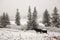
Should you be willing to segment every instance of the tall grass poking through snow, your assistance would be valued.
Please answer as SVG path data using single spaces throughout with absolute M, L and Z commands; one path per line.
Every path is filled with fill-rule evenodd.
M 59 34 L 58 36 L 59 33 L 54 34 L 54 32 L 50 32 L 50 34 L 48 31 L 48 34 L 42 33 L 37 33 L 33 30 L 34 31 L 28 30 L 30 31 L 24 31 L 12 29 L 8 29 L 2 28 L 4 29 L 0 29 L 0 40 L 55 40 L 57 39 L 53 37 L 57 37 L 60 36 Z M 52 35 L 52 36 L 51 37 L 51 35 Z

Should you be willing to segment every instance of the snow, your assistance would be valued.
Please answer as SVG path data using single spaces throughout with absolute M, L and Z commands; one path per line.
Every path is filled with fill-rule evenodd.
M 27 20 L 22 20 L 21 18 L 21 25 L 19 26 L 18 27 L 15 23 L 15 21 L 10 21 L 11 23 L 11 25 L 7 25 L 7 28 L 0 28 L 0 40 L 56 40 L 60 39 L 60 28 L 50 27 L 46 27 L 41 23 L 39 23 L 39 28 L 46 30 L 45 29 L 49 32 L 45 33 L 41 33 L 39 32 L 37 33 L 36 31 L 32 30 L 27 30 L 29 31 L 23 30 L 20 29 L 26 29 L 27 27 Z M 18 29 L 19 29 L 19 30 L 18 31 Z
M 57 39 L 53 37 L 59 37 L 60 35 L 60 33 L 54 32 L 49 32 L 46 34 L 47 33 L 42 33 L 38 32 L 37 34 L 37 32 L 33 30 L 26 31 L 22 30 L 24 31 L 21 30 L 13 29 L 4 28 L 0 28 L 0 40 L 57 40 Z
M 7 27 L 5 28 L 16 29 L 20 30 L 27 29 L 26 25 L 20 25 L 18 26 L 14 24 L 10 24 L 12 25 L 7 25 Z
M 45 26 L 45 25 L 41 23 L 38 24 L 43 27 Z
M 21 19 L 20 21 L 22 25 L 27 24 L 27 19 Z M 10 21 L 11 24 L 15 24 L 15 21 Z
M 15 24 L 15 21 L 10 21 L 11 24 Z

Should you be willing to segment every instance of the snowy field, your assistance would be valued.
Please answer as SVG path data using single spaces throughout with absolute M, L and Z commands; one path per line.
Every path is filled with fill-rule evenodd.
M 14 29 L 2 28 L 0 28 L 0 40 L 60 40 L 60 33 L 56 32 L 48 32 L 47 34 L 45 33 L 39 33 L 38 31 L 38 33 L 33 30 L 26 31 L 24 30 L 25 31 Z
M 43 29 L 47 29 L 48 32 L 46 33 L 42 33 L 38 32 L 38 34 L 36 31 L 32 30 L 27 31 L 25 30 L 20 30 L 22 29 L 26 29 L 26 25 L 27 23 L 23 21 L 23 22 L 20 23 L 22 24 L 24 25 L 19 26 L 15 25 L 15 22 L 13 21 L 11 21 L 11 25 L 8 25 L 7 28 L 0 28 L 0 40 L 60 40 L 60 28 L 50 27 L 44 27 L 44 25 L 40 23 L 40 24 L 39 28 Z M 25 24 L 23 24 L 23 23 L 24 23 Z

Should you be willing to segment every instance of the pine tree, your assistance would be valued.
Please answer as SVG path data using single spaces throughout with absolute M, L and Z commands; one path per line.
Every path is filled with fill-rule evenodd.
M 3 16 L 1 16 L 1 20 L 0 21 L 1 21 L 0 28 L 3 28 L 2 24 L 3 26 Z
M 7 25 L 10 25 L 9 15 L 6 13 L 6 21 Z
M 36 26 L 38 26 L 37 21 L 37 14 L 36 7 L 34 7 L 34 10 L 32 20 L 32 24 L 33 28 L 31 29 L 35 29 L 39 27 Z
M 1 25 L 4 27 L 6 27 L 7 23 L 6 22 L 6 18 L 5 11 L 1 17 Z
M 31 9 L 29 5 L 28 16 L 27 28 L 28 27 L 27 29 L 32 29 L 32 18 Z
M 59 21 L 59 16 L 57 8 L 55 7 L 53 12 L 54 12 L 52 15 L 52 24 L 54 27 L 58 27 Z
M 17 10 L 15 22 L 17 25 L 20 25 L 20 15 L 18 11 L 18 8 Z
M 50 26 L 50 16 L 47 10 L 48 9 L 46 9 L 43 15 L 43 24 L 46 26 Z

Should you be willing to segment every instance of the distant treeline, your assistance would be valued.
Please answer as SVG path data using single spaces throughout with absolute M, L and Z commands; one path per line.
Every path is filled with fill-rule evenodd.
M 46 25 L 44 26 L 47 27 L 52 27 L 50 26 L 55 27 L 59 27 L 60 25 L 60 16 L 58 12 L 58 9 L 55 7 L 53 11 L 52 15 L 51 17 L 47 9 L 45 10 L 43 15 L 42 24 Z M 33 14 L 31 11 L 30 5 L 28 11 L 28 15 L 27 18 L 28 16 L 27 26 L 27 30 L 31 29 L 35 29 L 38 28 L 39 24 L 37 22 L 37 18 L 38 16 L 37 15 L 38 13 L 35 6 L 34 9 Z M 2 28 L 7 27 L 5 26 L 10 25 L 10 21 L 8 13 L 3 12 L 3 14 L 0 18 L 0 24 Z M 21 25 L 20 22 L 21 17 L 20 16 L 19 9 L 17 9 L 16 15 L 15 17 L 15 21 L 16 25 L 19 25 L 17 26 Z

